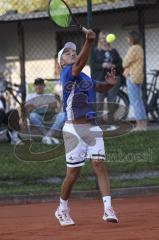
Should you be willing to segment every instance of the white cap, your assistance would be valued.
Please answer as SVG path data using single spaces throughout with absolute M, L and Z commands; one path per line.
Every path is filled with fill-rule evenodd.
M 58 63 L 60 66 L 61 68 L 60 60 L 61 62 L 61 57 L 65 49 L 68 48 L 72 49 L 76 51 L 76 45 L 72 42 L 67 42 L 67 44 L 66 42 L 64 46 L 58 53 Z

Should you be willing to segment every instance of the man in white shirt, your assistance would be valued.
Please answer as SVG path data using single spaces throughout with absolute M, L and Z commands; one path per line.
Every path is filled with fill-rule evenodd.
M 43 79 L 39 78 L 36 78 L 34 82 L 35 93 L 29 94 L 28 95 L 26 99 L 26 105 L 25 103 L 26 108 L 29 113 L 29 117 L 30 123 L 34 126 L 36 126 L 39 132 L 39 133 L 43 135 L 42 139 L 42 143 L 50 145 L 53 144 L 59 144 L 59 140 L 56 138 L 52 137 L 54 129 L 55 130 L 61 130 L 63 126 L 64 122 L 64 113 L 62 112 L 58 113 L 55 117 L 56 110 L 55 112 L 56 106 L 56 101 L 54 95 L 49 94 L 45 94 L 45 84 Z M 51 107 L 51 114 L 53 115 L 51 121 L 52 126 L 48 130 L 44 124 L 44 117 L 46 117 L 47 112 L 50 105 Z

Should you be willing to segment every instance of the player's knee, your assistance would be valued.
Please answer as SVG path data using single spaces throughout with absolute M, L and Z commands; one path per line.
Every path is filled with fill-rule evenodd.
M 96 171 L 100 171 L 100 172 L 104 170 L 105 170 L 105 166 L 103 160 L 93 160 L 92 162 L 93 166 Z
M 74 183 L 77 179 L 79 177 L 79 173 L 75 172 L 73 173 L 72 173 L 67 174 L 66 178 L 68 182 L 69 181 L 70 183 Z

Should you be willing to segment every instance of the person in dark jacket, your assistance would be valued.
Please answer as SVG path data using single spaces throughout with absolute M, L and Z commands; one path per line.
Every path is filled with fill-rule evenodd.
M 103 102 L 105 97 L 107 97 L 107 101 L 110 102 L 115 102 L 121 84 L 122 68 L 122 59 L 119 54 L 117 50 L 110 45 L 106 40 L 106 33 L 104 32 L 100 32 L 98 37 L 98 41 L 97 46 L 93 49 L 92 58 L 92 68 L 91 77 L 96 80 L 103 82 L 105 81 L 105 77 L 113 66 L 116 72 L 117 84 L 110 90 L 106 93 L 97 93 L 96 97 L 96 101 L 99 102 Z

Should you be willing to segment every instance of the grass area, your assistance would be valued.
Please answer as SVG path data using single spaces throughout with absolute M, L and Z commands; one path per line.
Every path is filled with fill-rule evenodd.
M 1 184 L 0 187 L 0 195 L 22 194 L 30 194 L 35 193 L 33 194 L 40 193 L 46 193 L 55 191 L 59 192 L 60 190 L 60 185 L 58 184 L 37 184 L 33 183 L 35 184 L 23 184 L 18 186 L 16 185 Z M 111 188 L 122 188 L 131 187 L 150 186 L 157 186 L 159 182 L 159 178 L 145 178 L 141 180 L 130 179 L 132 180 L 112 180 L 111 183 Z M 96 184 L 95 181 L 87 181 L 79 180 L 74 188 L 74 190 L 79 191 L 84 191 L 88 190 L 88 191 L 97 189 L 96 188 Z
M 159 149 L 158 145 L 159 141 L 159 131 L 153 131 L 151 132 L 143 132 L 133 133 L 117 138 L 109 140 L 107 142 L 108 161 L 109 161 L 108 165 L 110 169 L 111 170 L 115 172 L 130 172 L 146 170 L 159 170 Z
M 142 179 L 138 179 L 122 180 L 123 181 L 119 180 L 118 181 L 116 180 L 112 180 L 111 185 L 112 188 L 119 188 L 134 187 L 149 186 L 158 186 L 159 184 L 159 178 L 146 178 Z
M 49 184 L 33 184 L 34 181 L 38 179 L 60 178 L 64 178 L 66 169 L 65 162 L 64 147 L 62 146 L 54 148 L 50 146 L 43 145 L 35 141 L 31 147 L 28 141 L 25 145 L 15 148 L 7 143 L 0 143 L 0 181 L 6 182 L 9 181 L 19 181 L 22 185 L 17 186 L 15 185 L 0 184 L 0 194 L 5 193 L 34 192 L 39 192 L 48 191 L 53 189 L 57 190 L 59 188 L 59 184 L 55 185 Z M 115 173 L 131 173 L 146 170 L 159 170 L 159 149 L 158 145 L 159 141 L 159 131 L 154 131 L 148 132 L 133 133 L 119 137 L 106 140 L 106 147 L 108 166 L 110 172 Z M 88 161 L 82 170 L 82 174 L 84 181 L 79 182 L 76 186 L 76 190 L 94 189 L 96 185 L 94 182 L 86 181 L 85 176 L 90 176 L 94 175 L 90 164 Z M 143 180 L 133 180 L 133 184 L 131 181 L 117 181 L 113 180 L 111 181 L 112 187 L 124 187 L 132 185 L 132 186 L 147 185 L 156 185 L 158 180 L 159 179 L 145 179 Z

